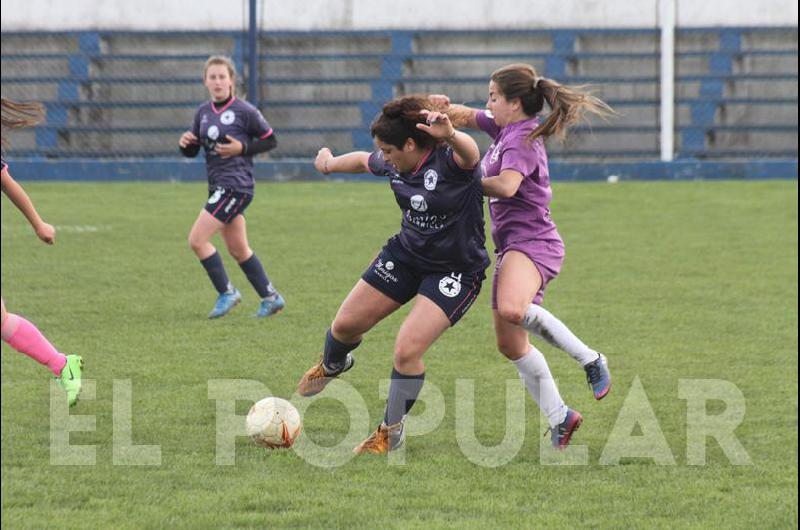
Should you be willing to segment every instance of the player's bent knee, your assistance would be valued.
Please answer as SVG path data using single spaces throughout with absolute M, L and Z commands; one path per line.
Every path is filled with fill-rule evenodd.
M 525 316 L 525 308 L 510 304 L 504 304 L 500 303 L 498 308 L 498 312 L 501 318 L 506 321 L 516 325 L 521 324 Z
M 229 254 L 239 263 L 246 261 L 253 253 L 249 247 L 242 248 L 238 247 L 228 247 Z
M 331 326 L 332 333 L 337 340 L 347 343 L 357 342 L 365 331 L 364 329 L 364 324 L 359 322 L 355 319 L 338 315 Z
M 401 365 L 417 362 L 425 352 L 425 348 L 420 344 L 413 342 L 406 342 L 404 343 L 395 345 L 394 356 L 395 363 Z
M 188 244 L 191 249 L 196 253 L 202 250 L 206 243 L 203 239 L 198 237 L 191 233 L 188 238 Z

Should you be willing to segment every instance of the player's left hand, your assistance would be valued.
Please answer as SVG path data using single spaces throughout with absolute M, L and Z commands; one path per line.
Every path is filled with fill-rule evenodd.
M 224 159 L 240 155 L 243 150 L 243 143 L 231 136 L 226 134 L 226 139 L 230 142 L 225 144 L 219 143 L 216 144 L 215 151 Z
M 455 130 L 448 115 L 444 113 L 435 111 L 423 110 L 419 113 L 426 118 L 426 123 L 419 123 L 415 126 L 421 130 L 440 140 L 445 140 L 454 136 Z

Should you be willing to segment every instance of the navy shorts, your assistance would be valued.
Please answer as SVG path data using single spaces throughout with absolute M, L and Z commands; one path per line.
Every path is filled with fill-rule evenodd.
M 226 224 L 231 222 L 237 215 L 242 214 L 252 200 L 253 194 L 239 192 L 221 187 L 217 187 L 213 191 L 209 191 L 209 198 L 204 207 L 206 211 L 218 220 Z
M 471 272 L 434 272 L 422 270 L 397 259 L 388 248 L 386 246 L 361 276 L 364 281 L 398 303 L 405 304 L 418 294 L 424 295 L 442 309 L 453 326 L 463 317 L 479 295 L 485 275 L 483 271 Z

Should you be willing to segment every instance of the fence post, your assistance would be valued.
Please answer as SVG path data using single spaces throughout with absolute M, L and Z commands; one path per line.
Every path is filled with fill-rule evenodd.
M 257 42 L 259 38 L 257 24 L 257 0 L 249 0 L 249 21 L 248 44 L 248 101 L 257 108 L 259 107 L 258 74 L 258 51 Z
M 560 79 L 567 75 L 567 70 L 566 65 L 576 50 L 576 46 L 577 38 L 575 33 L 571 31 L 558 30 L 553 32 L 552 37 L 552 51 L 545 60 L 545 68 L 544 74 L 548 77 L 556 79 Z
M 661 61 L 660 84 L 661 88 L 660 117 L 661 128 L 660 135 L 661 160 L 665 162 L 672 162 L 674 155 L 674 111 L 675 89 L 674 68 L 675 52 L 674 48 L 676 13 L 675 0 L 659 0 L 661 29 Z

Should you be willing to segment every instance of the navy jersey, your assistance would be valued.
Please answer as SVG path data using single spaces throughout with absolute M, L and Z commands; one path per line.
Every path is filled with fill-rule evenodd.
M 440 144 L 423 160 L 418 168 L 408 174 L 402 174 L 384 159 L 382 151 L 375 151 L 369 156 L 369 169 L 375 175 L 388 177 L 397 202 L 403 213 L 401 230 L 388 244 L 400 258 L 425 270 L 434 271 L 458 271 L 471 272 L 485 269 L 489 263 L 485 245 L 483 198 L 479 172 L 460 168 L 455 161 L 452 148 L 446 144 Z
M 254 185 L 252 156 L 236 156 L 224 159 L 213 150 L 217 143 L 228 143 L 226 136 L 230 136 L 245 144 L 252 141 L 269 137 L 273 132 L 269 124 L 258 109 L 249 103 L 233 97 L 228 103 L 219 108 L 210 100 L 199 107 L 195 115 L 192 131 L 198 138 L 205 151 L 209 189 L 220 187 L 242 193 L 253 193 Z

